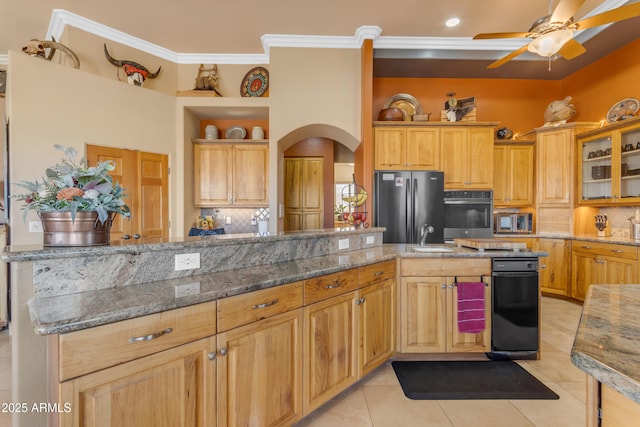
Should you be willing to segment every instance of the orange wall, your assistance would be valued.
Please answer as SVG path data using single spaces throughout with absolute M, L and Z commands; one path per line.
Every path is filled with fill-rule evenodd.
M 373 84 L 373 119 L 376 120 L 379 112 L 390 97 L 399 93 L 407 93 L 416 97 L 421 104 L 425 114 L 431 112 L 431 121 L 439 121 L 441 111 L 444 107 L 448 92 L 455 92 L 457 98 L 476 96 L 477 121 L 498 122 L 517 133 L 522 133 L 543 125 L 544 111 L 551 101 L 563 98 L 561 81 L 509 79 L 454 79 L 432 78 L 375 78 Z
M 640 77 L 640 40 L 636 40 L 604 57 L 579 71 L 569 76 L 562 81 L 562 98 L 567 95 L 573 98 L 572 102 L 576 108 L 576 114 L 572 120 L 579 121 L 599 121 L 605 119 L 608 111 L 614 103 L 625 98 L 640 98 L 640 85 L 637 81 Z

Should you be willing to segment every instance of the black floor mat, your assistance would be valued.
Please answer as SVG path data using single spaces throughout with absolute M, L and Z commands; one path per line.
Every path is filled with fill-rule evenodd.
M 556 394 L 523 368 L 513 361 L 393 361 L 392 365 L 400 383 L 404 393 L 408 398 L 416 400 L 461 400 L 484 399 L 560 399 Z

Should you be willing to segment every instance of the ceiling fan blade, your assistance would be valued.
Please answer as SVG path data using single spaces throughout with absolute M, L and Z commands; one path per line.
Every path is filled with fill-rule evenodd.
M 626 5 L 579 21 L 575 24 L 579 30 L 593 27 L 640 16 L 640 3 L 635 3 Z
M 525 32 L 504 32 L 502 33 L 483 33 L 475 35 L 472 39 L 490 39 L 511 38 L 526 38 L 529 33 Z
M 527 51 L 528 43 L 522 47 L 514 51 L 500 59 L 490 64 L 487 68 L 490 69 L 496 68 L 504 64 L 514 58 Z
M 586 52 L 585 47 L 574 39 L 570 39 L 557 53 L 564 58 L 568 60 L 572 59 Z
M 571 19 L 581 6 L 584 4 L 585 0 L 561 0 L 554 10 L 549 21 L 549 22 L 554 23 L 558 22 L 560 23 L 564 23 Z

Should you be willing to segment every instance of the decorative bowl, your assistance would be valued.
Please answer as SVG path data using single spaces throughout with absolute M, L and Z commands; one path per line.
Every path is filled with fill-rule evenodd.
M 381 110 L 378 116 L 378 121 L 404 121 L 405 115 L 404 111 L 398 108 L 393 107 L 391 108 L 386 108 Z

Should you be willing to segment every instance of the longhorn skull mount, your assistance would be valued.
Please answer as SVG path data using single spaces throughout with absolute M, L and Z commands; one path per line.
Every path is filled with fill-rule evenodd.
M 122 67 L 128 79 L 128 83 L 137 86 L 142 86 L 144 82 L 147 78 L 151 79 L 156 78 L 159 74 L 161 67 L 154 73 L 150 73 L 147 68 L 136 62 L 127 60 L 117 60 L 110 56 L 105 43 L 104 46 L 104 52 L 107 59 L 111 64 L 119 68 Z
M 55 41 L 54 37 L 52 41 L 32 39 L 28 42 L 26 47 L 21 48 L 23 52 L 31 56 L 42 58 L 51 61 L 57 49 L 66 53 L 70 57 L 74 64 L 74 68 L 78 69 L 80 65 L 80 62 L 76 54 L 66 46 Z M 47 56 L 44 49 L 50 49 L 49 53 Z

